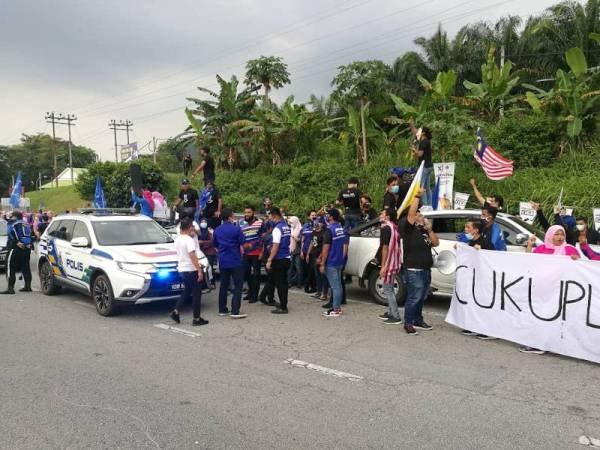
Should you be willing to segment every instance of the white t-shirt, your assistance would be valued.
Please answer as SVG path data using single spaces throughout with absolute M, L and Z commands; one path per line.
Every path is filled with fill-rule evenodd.
M 281 238 L 282 234 L 280 229 L 278 228 L 274 228 L 272 232 L 272 240 L 273 244 L 280 244 L 281 242 Z
M 197 240 L 188 235 L 181 234 L 176 237 L 175 244 L 178 257 L 178 264 L 177 268 L 179 272 L 192 272 L 197 270 L 194 265 L 190 257 L 189 253 L 195 251 L 197 255 L 201 253 L 198 244 Z

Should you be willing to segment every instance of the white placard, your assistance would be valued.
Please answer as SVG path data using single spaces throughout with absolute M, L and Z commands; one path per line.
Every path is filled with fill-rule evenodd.
M 444 163 L 433 163 L 435 182 L 439 179 L 438 210 L 450 210 L 453 206 L 452 202 L 453 196 L 453 186 L 455 170 L 455 162 L 448 162 Z
M 536 218 L 537 212 L 532 206 L 530 202 L 519 202 L 519 216 L 526 222 L 532 224 Z
M 464 210 L 466 207 L 470 194 L 466 193 L 456 192 L 454 194 L 454 209 L 457 210 Z
M 600 363 L 600 263 L 593 261 L 582 260 L 574 261 L 566 256 L 488 251 L 474 249 L 464 244 L 459 244 L 457 251 L 456 287 L 446 321 L 461 328 L 559 354 Z
M 595 229 L 598 231 L 600 231 L 600 208 L 593 208 L 593 217 Z

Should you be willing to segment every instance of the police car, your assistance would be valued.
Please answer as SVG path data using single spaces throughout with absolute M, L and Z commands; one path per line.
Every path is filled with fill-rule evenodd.
M 98 314 L 109 316 L 118 312 L 119 304 L 136 304 L 177 299 L 184 288 L 177 271 L 177 255 L 172 237 L 155 221 L 145 216 L 133 215 L 127 210 L 97 210 L 91 209 L 75 214 L 61 215 L 55 218 L 42 235 L 39 243 L 37 264 L 42 292 L 47 295 L 54 295 L 64 287 L 92 296 Z
M 0 269 L 6 269 L 7 263 L 7 256 L 8 252 L 7 243 L 8 237 L 7 226 L 7 222 L 4 220 L 0 220 Z

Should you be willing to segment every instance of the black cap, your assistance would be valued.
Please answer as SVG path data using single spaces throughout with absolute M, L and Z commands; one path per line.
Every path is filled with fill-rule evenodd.
M 231 208 L 224 208 L 222 211 L 221 216 L 223 220 L 227 220 L 231 217 L 233 216 L 233 212 Z
M 183 178 L 181 181 L 182 186 L 184 184 L 190 184 L 189 180 L 187 178 Z
M 335 221 L 339 221 L 341 216 L 339 210 L 334 208 L 332 208 L 327 210 L 327 214 L 329 214 Z

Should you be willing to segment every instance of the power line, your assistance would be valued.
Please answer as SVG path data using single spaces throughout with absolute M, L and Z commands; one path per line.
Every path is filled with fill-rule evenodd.
M 127 137 L 127 143 L 129 146 L 129 133 L 132 128 L 133 124 L 130 120 L 121 121 L 123 120 L 117 121 L 113 119 L 108 123 L 109 129 L 113 129 L 114 135 L 114 142 L 115 158 L 115 162 L 119 162 L 118 153 L 117 132 L 118 130 L 122 131 L 126 131 Z

